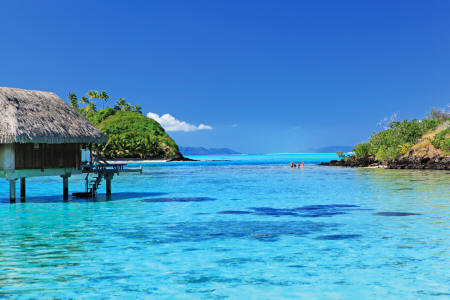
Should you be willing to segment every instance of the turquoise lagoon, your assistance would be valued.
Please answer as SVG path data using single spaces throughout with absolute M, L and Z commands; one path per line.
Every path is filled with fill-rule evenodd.
M 317 166 L 318 162 L 336 158 L 333 154 L 299 155 L 250 155 L 197 157 L 211 161 L 144 164 L 144 175 L 123 175 L 113 178 L 113 198 L 107 202 L 101 194 L 97 201 L 71 200 L 67 202 L 62 201 L 62 185 L 59 177 L 35 178 L 27 180 L 28 201 L 9 205 L 7 181 L 0 180 L 0 298 L 106 298 L 209 299 L 363 299 L 450 298 L 450 172 L 367 169 L 353 169 Z M 83 176 L 73 176 L 70 180 L 71 192 L 83 190 Z M 305 169 L 289 169 L 290 161 L 305 161 Z

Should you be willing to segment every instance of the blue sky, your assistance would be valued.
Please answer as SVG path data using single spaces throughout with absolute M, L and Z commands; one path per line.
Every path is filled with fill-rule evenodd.
M 142 106 L 144 113 L 150 112 L 160 116 L 167 114 L 172 123 L 178 121 L 192 125 L 189 132 L 179 131 L 169 132 L 180 146 L 229 147 L 245 153 L 307 152 L 317 148 L 335 145 L 353 145 L 368 138 L 372 132 L 380 129 L 377 122 L 397 112 L 399 119 L 421 118 L 433 107 L 446 107 L 450 102 L 450 1 L 140 1 L 0 1 L 0 86 L 53 91 L 65 99 L 71 90 L 81 95 L 91 89 L 106 90 L 114 101 L 121 97 Z

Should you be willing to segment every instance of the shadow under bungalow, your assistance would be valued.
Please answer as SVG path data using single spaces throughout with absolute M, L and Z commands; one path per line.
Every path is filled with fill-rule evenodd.
M 82 161 L 92 163 L 92 154 L 89 146 L 94 143 L 103 143 L 107 142 L 107 137 L 56 95 L 50 92 L 37 91 L 0 87 L 0 177 L 6 178 L 10 184 L 10 202 L 16 202 L 16 182 L 20 179 L 20 199 L 25 200 L 26 178 L 37 176 L 62 176 L 63 198 L 68 200 L 68 180 L 71 175 L 76 174 L 87 173 Z M 107 180 L 107 193 L 111 194 L 110 182 L 116 169 L 111 172 L 99 174 Z M 85 189 L 88 190 L 88 181 Z

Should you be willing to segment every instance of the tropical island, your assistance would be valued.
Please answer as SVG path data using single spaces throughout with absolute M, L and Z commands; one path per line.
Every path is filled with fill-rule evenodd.
M 357 144 L 353 150 L 353 154 L 347 155 L 341 152 L 337 153 L 340 159 L 325 163 L 320 164 L 325 165 L 351 167 L 366 167 L 400 169 L 439 169 L 450 170 L 450 113 L 444 110 L 437 109 L 433 109 L 429 115 L 425 119 L 419 120 L 412 120 L 394 121 L 389 124 L 389 128 L 373 134 L 367 142 Z
M 147 159 L 154 160 L 158 159 L 169 160 L 186 160 L 180 152 L 178 146 L 175 142 L 158 122 L 142 114 L 142 108 L 138 105 L 132 105 L 123 98 L 121 98 L 115 103 L 114 107 L 106 106 L 110 95 L 105 91 L 98 92 L 94 90 L 90 90 L 87 95 L 80 98 L 73 92 L 69 94 L 70 105 L 81 115 L 103 132 L 108 138 L 107 144 L 95 144 L 92 149 L 102 157 L 109 160 L 124 159 Z M 102 109 L 97 109 L 98 104 L 102 104 Z

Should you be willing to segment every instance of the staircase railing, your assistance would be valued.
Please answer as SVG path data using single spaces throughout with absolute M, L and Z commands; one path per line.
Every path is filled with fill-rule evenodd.
M 89 183 L 88 189 L 88 193 L 94 198 L 96 195 L 98 189 L 101 184 L 102 178 L 103 178 L 103 174 L 101 173 L 97 173 L 97 177 L 93 177 L 91 181 Z
M 112 176 L 115 174 L 119 175 L 122 172 L 140 172 L 142 175 L 142 166 L 139 168 L 124 168 L 125 164 L 110 164 L 100 156 L 96 156 L 93 161 L 87 163 L 82 166 L 82 172 L 87 174 L 85 178 L 86 184 L 86 193 L 90 197 L 95 198 L 97 194 L 98 189 L 101 184 L 103 178 L 107 176 Z M 91 173 L 94 176 L 90 177 Z

